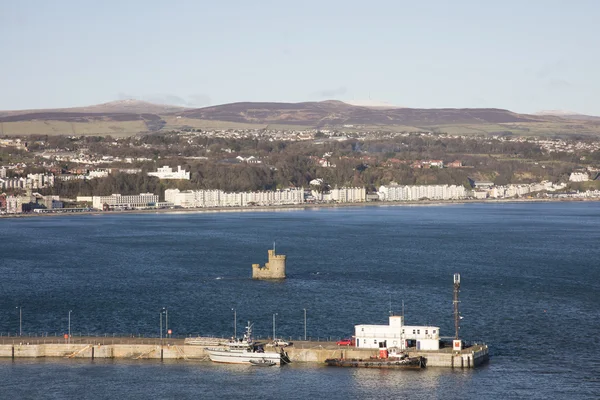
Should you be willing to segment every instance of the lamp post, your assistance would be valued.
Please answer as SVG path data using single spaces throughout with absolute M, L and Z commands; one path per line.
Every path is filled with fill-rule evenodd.
M 20 306 L 15 307 L 19 309 L 19 336 L 22 336 L 22 307 Z
M 160 342 L 162 345 L 163 333 L 163 326 L 162 319 L 164 308 L 159 310 L 159 321 L 160 319 L 159 332 Z
M 237 339 L 237 320 L 236 309 L 234 308 L 232 308 L 232 310 L 234 313 L 234 339 L 238 340 Z
M 273 340 L 275 339 L 276 335 L 276 330 L 275 328 L 276 326 L 275 317 L 279 314 L 275 313 L 273 315 Z
M 308 340 L 307 339 L 307 317 L 306 313 L 307 311 L 305 307 L 304 310 L 304 341 Z
M 70 344 L 71 336 L 71 314 L 72 310 L 69 310 L 68 315 L 68 344 Z
M 169 338 L 168 323 L 168 310 L 165 306 L 164 310 L 165 314 L 165 337 Z

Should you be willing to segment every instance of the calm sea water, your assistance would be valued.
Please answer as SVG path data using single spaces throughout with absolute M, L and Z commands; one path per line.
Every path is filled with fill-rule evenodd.
M 444 336 L 453 336 L 452 299 L 452 274 L 461 272 L 462 337 L 487 342 L 492 352 L 489 365 L 469 371 L 431 368 L 421 371 L 352 370 L 298 365 L 275 370 L 187 361 L 176 362 L 91 360 L 0 360 L 0 398 L 207 398 L 230 397 L 310 399 L 315 398 L 557 398 L 597 398 L 600 391 L 600 266 L 600 203 L 550 203 L 546 204 L 484 204 L 402 207 L 368 207 L 261 212 L 77 216 L 0 220 L 0 333 L 14 335 L 19 329 L 18 305 L 22 307 L 23 333 L 61 335 L 66 331 L 70 309 L 72 333 L 159 336 L 159 308 L 168 307 L 170 327 L 176 335 L 233 335 L 233 307 L 238 315 L 238 333 L 247 319 L 253 321 L 258 336 L 271 336 L 275 312 L 277 335 L 297 339 L 304 334 L 304 311 L 306 307 L 308 337 L 344 337 L 352 334 L 355 323 L 386 323 L 389 310 L 400 312 L 403 300 L 407 324 L 438 324 Z M 288 255 L 288 279 L 283 282 L 251 281 L 251 263 L 264 263 L 275 240 L 278 252 Z

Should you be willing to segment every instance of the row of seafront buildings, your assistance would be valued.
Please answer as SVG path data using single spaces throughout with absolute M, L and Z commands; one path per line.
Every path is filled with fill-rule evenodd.
M 424 199 L 435 200 L 456 200 L 468 198 L 467 191 L 464 186 L 456 185 L 397 185 L 396 184 L 380 186 L 378 191 L 379 201 L 415 201 Z
M 526 196 L 532 193 L 547 192 L 556 192 L 554 191 L 565 189 L 567 185 L 564 183 L 555 184 L 549 181 L 545 181 L 537 183 L 523 184 L 513 184 L 496 186 L 490 182 L 479 182 L 475 181 L 473 185 L 474 187 L 469 197 L 477 199 L 485 199 L 490 198 L 494 199 L 515 198 Z
M 306 202 L 307 193 L 304 188 L 291 188 L 282 190 L 247 192 L 227 192 L 215 189 L 201 190 L 189 190 L 169 189 L 165 190 L 165 202 L 159 202 L 159 196 L 152 193 L 141 193 L 137 195 L 128 195 L 114 194 L 107 196 L 78 196 L 76 201 L 91 203 L 93 208 L 99 210 L 134 209 L 176 207 L 187 208 L 235 207 L 283 205 L 291 205 L 302 204 Z M 366 188 L 334 188 L 319 198 L 323 201 L 342 202 L 364 202 L 366 198 Z M 310 196 L 318 194 L 308 192 Z
M 169 189 L 165 190 L 165 201 L 174 205 L 186 208 L 219 207 L 242 207 L 254 205 L 281 205 L 300 204 L 304 202 L 304 188 L 291 188 L 285 190 L 250 192 L 227 192 L 220 190 L 191 190 L 181 191 L 178 189 Z
M 270 191 L 228 192 L 217 189 L 188 190 L 170 189 L 165 190 L 164 202 L 159 203 L 158 196 L 149 193 L 132 196 L 124 196 L 117 194 L 109 196 L 77 197 L 79 201 L 87 201 L 92 203 L 93 208 L 98 209 L 161 207 L 203 208 L 218 207 L 238 207 L 292 205 L 317 202 L 336 203 L 359 203 L 367 201 L 367 193 L 364 187 L 336 187 L 324 192 L 302 188 L 292 188 Z M 381 186 L 377 195 L 368 197 L 370 200 L 391 201 L 413 201 L 426 199 L 437 200 L 449 200 L 464 199 L 468 197 L 468 192 L 463 186 L 451 185 L 420 185 L 406 186 L 391 185 Z
M 55 180 L 55 175 L 46 173 L 29 174 L 25 177 L 6 177 L 6 169 L 3 174 L 1 169 L 0 172 L 0 190 L 11 189 L 40 189 L 54 186 Z
M 92 208 L 98 210 L 120 210 L 143 209 L 176 207 L 187 208 L 236 207 L 303 204 L 307 202 L 307 198 L 314 198 L 318 196 L 319 201 L 334 202 L 364 202 L 366 198 L 366 188 L 335 188 L 324 194 L 315 192 L 307 191 L 303 188 L 290 188 L 282 190 L 249 192 L 227 192 L 220 190 L 191 190 L 181 191 L 177 189 L 166 189 L 164 202 L 159 201 L 159 195 L 151 193 L 141 193 L 137 195 L 128 195 L 114 194 L 106 196 L 78 196 L 75 200 L 79 203 L 91 203 Z M 29 195 L 19 196 L 0 194 L 0 213 L 15 214 L 40 209 L 50 210 L 64 207 L 62 203 L 58 201 L 58 196 L 44 196 L 34 193 L 33 197 Z M 36 194 L 38 198 L 34 198 Z
M 77 196 L 77 202 L 89 202 L 95 210 L 140 209 L 176 207 L 187 208 L 233 207 L 292 205 L 318 202 L 337 203 L 358 203 L 377 200 L 387 202 L 394 202 L 428 200 L 458 200 L 472 198 L 480 199 L 493 198 L 511 198 L 524 196 L 534 192 L 553 192 L 560 189 L 564 189 L 565 185 L 546 182 L 517 185 L 495 186 L 489 182 L 487 188 L 481 181 L 471 190 L 459 185 L 382 185 L 376 194 L 367 194 L 365 188 L 355 187 L 334 188 L 324 192 L 301 188 L 293 188 L 271 191 L 239 192 L 227 192 L 215 189 L 199 190 L 166 189 L 164 202 L 159 202 L 159 195 L 151 193 L 141 193 L 137 195 L 129 195 L 113 194 L 109 196 Z M 22 196 L 0 194 L 0 213 L 16 213 L 47 210 L 62 208 L 62 203 L 57 196 L 42 196 L 35 193 Z M 565 194 L 566 197 L 596 198 L 600 197 L 600 191 L 588 191 L 583 193 Z M 563 195 L 553 195 L 547 194 L 548 197 L 560 197 Z
M 191 190 L 181 191 L 177 189 L 165 189 L 165 201 L 174 205 L 186 208 L 219 207 L 236 207 L 282 205 L 293 205 L 305 203 L 309 200 L 322 202 L 353 203 L 366 201 L 366 189 L 357 187 L 336 187 L 325 193 L 314 191 L 308 191 L 303 188 L 290 188 L 281 190 L 269 191 L 237 192 L 227 192 L 220 190 Z
M 493 199 L 516 198 L 539 192 L 552 192 L 564 189 L 566 184 L 557 184 L 547 181 L 538 183 L 522 184 L 513 184 L 501 186 L 496 186 L 491 182 L 472 181 L 473 189 L 468 189 L 460 185 L 400 185 L 394 184 L 381 186 L 378 191 L 379 201 L 406 201 L 431 200 L 458 200 L 471 198 L 476 199 Z
M 46 210 L 59 209 L 63 208 L 63 203 L 57 195 L 48 195 L 44 196 L 36 192 L 32 193 L 29 189 L 26 195 L 8 195 L 4 193 L 0 193 L 0 214 L 19 214 L 25 212 L 40 210 Z

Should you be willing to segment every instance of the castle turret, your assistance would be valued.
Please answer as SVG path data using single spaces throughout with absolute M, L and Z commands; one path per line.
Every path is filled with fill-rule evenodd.
M 286 255 L 277 255 L 274 249 L 268 250 L 268 261 L 263 267 L 259 264 L 252 264 L 252 279 L 286 279 Z

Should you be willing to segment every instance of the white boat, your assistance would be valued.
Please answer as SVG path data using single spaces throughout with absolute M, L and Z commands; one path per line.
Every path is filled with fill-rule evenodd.
M 278 366 L 289 362 L 287 355 L 283 350 L 276 352 L 265 352 L 260 345 L 255 343 L 252 338 L 252 324 L 248 323 L 243 339 L 232 338 L 225 346 L 215 347 L 211 347 L 205 348 L 211 361 L 222 363 L 245 364 L 251 364 L 251 361 L 259 362 L 271 362 Z

